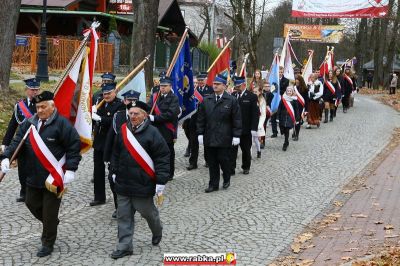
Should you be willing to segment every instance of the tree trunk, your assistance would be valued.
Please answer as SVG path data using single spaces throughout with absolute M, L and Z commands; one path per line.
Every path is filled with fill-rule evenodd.
M 380 43 L 379 38 L 381 38 L 380 25 L 380 19 L 375 18 L 374 20 L 373 18 L 373 27 L 375 40 L 374 47 L 374 72 L 373 85 L 372 83 L 373 89 L 379 89 L 380 80 L 380 76 L 379 74 L 382 67 L 382 54 L 380 54 L 380 50 L 381 51 L 379 47 Z
M 360 22 L 355 44 L 355 53 L 354 53 L 357 59 L 357 67 L 356 71 L 358 74 L 359 79 L 358 81 L 361 86 L 365 85 L 361 83 L 365 80 L 362 73 L 363 65 L 365 62 L 366 51 L 367 39 L 368 30 L 367 25 L 367 20 L 368 19 L 364 18 Z
M 144 67 L 145 71 L 146 88 L 149 89 L 153 86 L 153 70 L 154 54 L 158 21 L 158 12 L 159 0 L 148 0 L 144 1 L 140 0 L 134 0 L 132 4 L 134 12 L 133 17 L 133 24 L 130 60 L 132 68 L 136 67 L 147 55 L 151 55 L 149 61 Z
M 0 54 L 2 59 L 0 66 L 0 91 L 8 91 L 9 87 L 9 81 L 12 62 L 12 58 L 13 50 L 15 45 L 16 31 L 20 10 L 21 0 L 2 0 L 0 3 L 0 19 L 3 23 L 0 23 Z
M 384 78 L 383 80 L 384 84 L 384 88 L 389 87 L 390 79 L 391 74 L 393 71 L 392 67 L 395 56 L 396 40 L 397 40 L 398 32 L 398 28 L 400 17 L 400 7 L 399 9 L 400 0 L 398 0 L 397 11 L 395 19 L 393 25 L 392 29 L 392 33 L 390 37 L 390 40 L 387 51 L 387 63 L 384 68 Z M 391 12 L 389 12 L 390 15 L 395 15 Z M 390 10 L 393 10 L 393 6 L 392 9 Z

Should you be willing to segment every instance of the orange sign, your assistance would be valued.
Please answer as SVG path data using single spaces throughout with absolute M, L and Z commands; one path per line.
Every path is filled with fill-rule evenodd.
M 292 24 L 284 24 L 284 36 L 287 36 L 288 30 L 290 35 L 290 40 L 307 41 L 325 43 L 339 43 L 343 37 L 344 26 L 340 25 L 314 25 Z

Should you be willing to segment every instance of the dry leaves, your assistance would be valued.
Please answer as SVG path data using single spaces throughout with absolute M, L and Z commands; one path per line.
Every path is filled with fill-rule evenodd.
M 314 260 L 309 259 L 305 259 L 307 260 L 303 260 L 302 262 L 296 264 L 296 266 L 311 266 L 314 262 Z
M 381 224 L 383 224 L 383 221 L 375 221 L 374 223 L 378 225 Z
M 342 190 L 341 193 L 346 194 L 350 194 L 354 191 L 352 190 Z
M 333 205 L 334 203 L 334 206 L 339 207 L 341 207 L 345 204 L 343 202 L 339 201 L 334 201 Z
M 364 214 L 352 214 L 351 217 L 360 218 L 367 218 L 368 216 Z
M 311 248 L 316 246 L 314 245 L 308 245 L 306 246 L 301 244 L 303 244 L 312 239 L 313 235 L 312 233 L 305 233 L 298 236 L 294 239 L 294 242 L 291 246 L 292 251 L 297 254 L 299 253 L 301 249 L 306 249 Z
M 384 226 L 384 230 L 389 230 L 394 229 L 394 226 L 390 224 Z
M 341 260 L 348 261 L 352 260 L 352 257 L 346 256 L 345 257 L 341 257 Z

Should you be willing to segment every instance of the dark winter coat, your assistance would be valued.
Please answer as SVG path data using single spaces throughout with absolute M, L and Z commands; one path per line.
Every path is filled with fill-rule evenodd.
M 198 92 L 203 96 L 203 98 L 210 95 L 214 93 L 213 89 L 211 86 L 205 85 L 205 86 L 197 88 Z M 191 116 L 189 124 L 190 129 L 195 131 L 196 130 L 197 118 L 198 115 L 197 112 Z M 198 105 L 199 106 L 200 102 Z
M 281 100 L 279 104 L 278 111 L 277 111 L 279 122 L 280 127 L 293 128 L 295 124 L 287 111 L 286 107 L 285 106 Z M 299 104 L 297 100 L 293 100 L 291 101 L 287 101 L 292 105 L 294 112 L 296 122 L 297 121 L 299 121 L 300 117 L 299 108 L 298 106 Z
M 245 135 L 250 135 L 252 130 L 253 131 L 257 131 L 258 129 L 258 125 L 260 113 L 258 105 L 257 106 L 258 101 L 257 96 L 253 93 L 249 91 L 245 90 L 242 95 L 238 100 L 240 108 L 242 121 L 242 136 Z M 236 98 L 237 98 L 239 92 L 235 92 L 231 95 Z
M 81 160 L 80 149 L 80 138 L 76 130 L 67 119 L 59 115 L 57 111 L 55 111 L 46 122 L 43 129 L 41 130 L 40 135 L 46 145 L 57 160 L 60 160 L 65 153 L 66 157 L 65 170 L 76 171 Z M 45 188 L 45 181 L 50 173 L 41 164 L 33 151 L 32 146 L 28 137 L 25 141 L 19 156 L 24 156 L 29 163 L 29 170 L 27 173 L 26 185 L 37 188 Z M 9 146 L 4 153 L 2 157 L 5 158 L 11 158 L 18 145 L 31 125 L 38 126 L 38 119 L 37 115 L 35 115 L 20 125 L 20 126 L 16 135 Z
M 323 94 L 322 99 L 323 97 L 324 102 L 334 102 L 336 100 L 337 96 L 337 92 L 339 89 L 338 82 L 334 83 L 331 81 L 329 82 L 334 86 L 335 92 L 336 93 L 332 93 L 328 87 L 327 83 L 325 82 L 324 81 L 323 90 Z
M 127 112 L 126 114 L 126 109 L 125 109 L 115 113 L 113 118 L 112 125 L 109 129 L 108 133 L 107 134 L 106 140 L 104 148 L 104 162 L 110 162 L 113 150 L 113 144 L 116 136 L 119 132 L 121 128 L 122 125 L 128 121 Z
M 224 147 L 228 148 L 232 146 L 232 137 L 240 137 L 242 132 L 242 122 L 240 108 L 237 99 L 225 92 L 217 103 L 215 94 L 205 97 L 203 102 L 200 106 L 198 111 L 197 126 L 197 135 L 204 135 L 204 145 L 211 147 Z
M 170 153 L 167 144 L 155 127 L 151 125 L 150 121 L 147 118 L 142 125 L 138 129 L 133 132 L 133 134 L 136 139 L 148 154 L 153 161 L 156 177 L 156 183 L 151 178 L 143 169 L 131 155 L 124 144 L 122 135 L 120 129 L 118 132 L 115 139 L 113 151 L 111 159 L 111 170 L 116 174 L 115 185 L 116 193 L 124 196 L 133 197 L 152 197 L 155 193 L 156 184 L 166 184 L 170 175 Z M 132 126 L 130 122 L 127 122 L 128 130 L 132 131 Z

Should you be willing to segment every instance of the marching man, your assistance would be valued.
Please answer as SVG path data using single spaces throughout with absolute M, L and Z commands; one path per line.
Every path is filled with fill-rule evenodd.
M 9 171 L 11 157 L 26 134 L 28 135 L 19 154 L 23 153 L 30 166 L 26 181 L 26 198 L 25 202 L 29 210 L 36 218 L 42 222 L 43 228 L 41 239 L 42 245 L 37 254 L 38 257 L 45 257 L 52 253 L 57 234 L 57 228 L 59 223 L 58 214 L 62 195 L 66 185 L 74 180 L 74 174 L 81 159 L 80 150 L 80 138 L 76 130 L 67 119 L 59 115 L 54 105 L 53 97 L 53 93 L 45 91 L 35 97 L 37 114 L 22 123 L 16 135 L 2 156 L 1 167 L 2 172 L 5 173 Z
M 147 104 L 140 101 L 128 103 L 127 108 L 129 118 L 127 122 L 122 125 L 116 136 L 111 161 L 111 169 L 114 174 L 115 190 L 117 195 L 118 207 L 117 211 L 118 231 L 118 243 L 115 251 L 112 252 L 111 257 L 115 259 L 121 258 L 132 254 L 133 245 L 134 217 L 136 210 L 140 213 L 142 217 L 146 219 L 149 226 L 152 232 L 152 244 L 157 246 L 160 242 L 162 237 L 162 227 L 158 210 L 154 204 L 153 197 L 156 193 L 159 200 L 161 198 L 166 184 L 170 176 L 170 154 L 168 146 L 156 127 L 152 126 L 147 115 L 149 108 Z

